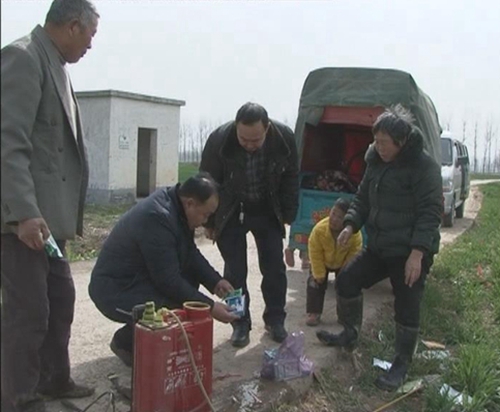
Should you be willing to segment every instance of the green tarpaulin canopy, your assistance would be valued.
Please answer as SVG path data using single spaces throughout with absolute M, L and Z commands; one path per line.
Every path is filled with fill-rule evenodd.
M 305 124 L 317 125 L 322 117 L 324 106 L 388 107 L 399 103 L 411 111 L 415 119 L 415 123 L 423 132 L 425 150 L 441 165 L 441 148 L 440 139 L 441 129 L 434 105 L 429 97 L 419 88 L 411 75 L 402 71 L 390 69 L 356 68 L 322 68 L 310 72 L 304 84 L 300 100 L 299 111 L 295 131 L 295 136 L 300 153 L 302 153 Z

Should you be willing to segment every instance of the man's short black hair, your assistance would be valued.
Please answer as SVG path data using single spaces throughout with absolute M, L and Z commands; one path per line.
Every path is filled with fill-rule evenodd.
M 247 102 L 239 109 L 236 115 L 235 123 L 241 123 L 245 125 L 250 125 L 261 121 L 265 128 L 269 123 L 269 119 L 268 114 L 265 108 L 257 103 Z
M 198 203 L 205 203 L 209 198 L 215 194 L 218 194 L 218 184 L 211 176 L 208 172 L 199 172 L 197 175 L 190 177 L 179 187 L 178 194 L 180 197 L 191 198 L 195 199 Z
M 411 131 L 412 131 L 414 119 L 410 111 L 406 109 L 400 104 L 386 109 L 376 120 L 372 128 L 373 135 L 380 131 L 389 135 L 395 143 L 401 146 L 405 143 Z
M 338 207 L 339 208 L 345 213 L 347 213 L 348 210 L 352 201 L 342 197 L 337 199 L 334 205 L 334 207 Z

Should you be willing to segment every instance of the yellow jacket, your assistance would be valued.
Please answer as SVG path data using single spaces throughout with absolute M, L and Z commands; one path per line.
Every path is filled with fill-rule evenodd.
M 324 279 L 328 271 L 338 270 L 348 263 L 362 248 L 362 236 L 360 231 L 352 235 L 346 247 L 342 248 L 338 247 L 336 239 L 333 238 L 329 226 L 329 216 L 316 223 L 310 235 L 308 242 L 308 251 L 311 267 L 312 276 L 316 279 Z

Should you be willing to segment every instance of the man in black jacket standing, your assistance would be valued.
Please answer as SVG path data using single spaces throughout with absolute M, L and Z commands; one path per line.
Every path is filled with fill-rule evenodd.
M 109 319 L 127 324 L 115 333 L 110 345 L 111 349 L 126 365 L 131 366 L 133 357 L 133 330 L 132 319 L 122 311 L 130 312 L 134 306 L 149 301 L 154 301 L 156 307 L 179 308 L 185 301 L 202 301 L 212 306 L 212 317 L 226 324 L 238 318 L 227 305 L 213 300 L 197 290 L 201 283 L 209 291 L 222 298 L 233 289 L 229 282 L 221 277 L 201 254 L 194 242 L 194 229 L 203 225 L 218 206 L 217 184 L 207 173 L 200 173 L 182 184 L 158 190 L 128 211 L 119 221 L 113 229 L 104 244 L 92 273 L 88 293 L 98 309 Z
M 250 231 L 254 236 L 258 252 L 260 270 L 263 277 L 261 285 L 265 306 L 263 317 L 266 327 L 273 340 L 281 343 L 288 335 L 284 327 L 287 284 L 286 271 L 283 259 L 283 238 L 285 234 L 284 225 L 293 223 L 298 207 L 298 155 L 293 133 L 289 127 L 269 118 L 266 110 L 258 104 L 248 102 L 238 110 L 235 120 L 221 126 L 211 133 L 203 151 L 200 169 L 210 173 L 221 186 L 219 207 L 214 216 L 206 225 L 208 237 L 216 241 L 225 263 L 224 276 L 236 288 L 242 288 L 246 298 L 245 316 L 232 323 L 234 329 L 231 339 L 232 346 L 243 347 L 249 343 L 249 332 L 251 328 L 251 319 L 249 309 L 250 298 L 247 286 L 247 249 L 246 234 Z

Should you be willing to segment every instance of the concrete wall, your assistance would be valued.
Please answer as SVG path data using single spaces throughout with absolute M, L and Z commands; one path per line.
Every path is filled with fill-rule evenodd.
M 180 107 L 185 104 L 183 101 L 166 99 L 117 91 L 82 92 L 77 93 L 82 116 L 89 154 L 90 180 L 87 201 L 91 203 L 103 203 L 132 202 L 136 200 L 138 175 L 138 149 L 139 135 L 151 137 L 151 163 L 147 166 L 148 156 L 141 156 L 146 163 L 140 168 L 151 173 L 153 177 L 149 186 L 150 193 L 157 188 L 175 184 L 178 179 L 178 145 L 180 122 Z M 149 145 L 140 144 L 142 150 Z
M 143 128 L 156 130 L 157 141 L 156 164 L 156 187 L 159 187 L 176 183 L 178 178 L 178 145 L 180 114 L 180 107 L 163 105 L 151 102 L 142 102 L 139 106 L 137 101 L 122 98 L 114 97 L 111 106 L 110 139 L 110 164 L 113 166 L 110 171 L 109 186 L 110 190 L 123 189 L 132 189 L 135 193 L 137 166 L 138 140 L 139 128 Z
M 93 198 L 95 194 L 98 198 L 100 192 L 107 192 L 109 185 L 109 142 L 110 126 L 111 100 L 97 97 L 90 97 L 78 100 L 89 162 L 89 195 L 87 200 L 91 202 L 104 203 L 97 198 Z

